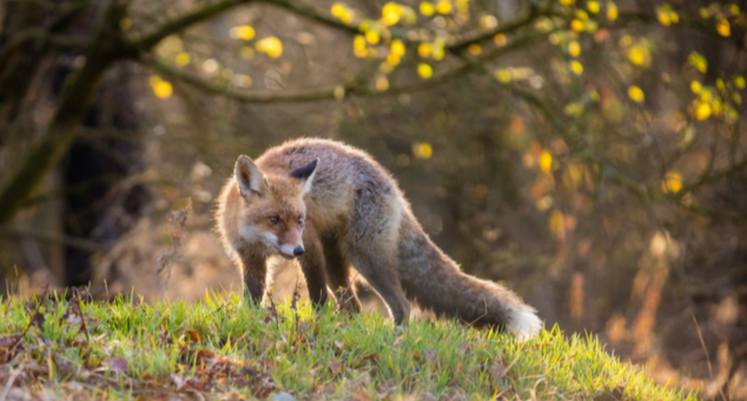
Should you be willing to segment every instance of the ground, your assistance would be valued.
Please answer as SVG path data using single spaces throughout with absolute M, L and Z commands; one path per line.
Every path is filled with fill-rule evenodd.
M 49 295 L 38 300 L 4 300 L 0 306 L 0 381 L 4 386 L 0 399 L 231 399 L 339 399 L 362 400 L 389 399 L 508 399 L 669 400 L 696 399 L 656 385 L 639 370 L 604 352 L 595 338 L 564 337 L 557 327 L 523 343 L 509 333 L 475 330 L 451 321 L 420 319 L 400 328 L 378 313 L 350 314 L 335 311 L 334 304 L 318 312 L 296 297 L 281 304 L 273 302 L 265 307 L 250 307 L 237 296 L 214 295 L 196 303 L 170 302 L 143 303 L 136 297 L 120 297 L 110 302 L 92 301 L 84 291 L 62 297 Z

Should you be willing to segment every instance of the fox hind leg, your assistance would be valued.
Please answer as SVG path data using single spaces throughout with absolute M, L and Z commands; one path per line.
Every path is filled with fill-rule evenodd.
M 407 324 L 410 312 L 410 305 L 401 284 L 396 261 L 396 252 L 368 247 L 353 247 L 348 248 L 348 256 L 355 267 L 371 286 L 383 299 L 387 305 L 394 320 L 397 325 Z

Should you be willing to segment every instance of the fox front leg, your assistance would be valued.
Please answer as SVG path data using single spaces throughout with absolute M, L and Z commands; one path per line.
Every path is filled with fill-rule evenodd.
M 264 295 L 267 276 L 267 258 L 263 256 L 250 254 L 244 254 L 240 253 L 239 257 L 241 261 L 245 296 L 250 303 L 256 305 L 261 304 Z

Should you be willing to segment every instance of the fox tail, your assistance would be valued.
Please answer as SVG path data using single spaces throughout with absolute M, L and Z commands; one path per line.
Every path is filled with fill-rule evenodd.
M 438 248 L 423 231 L 412 215 L 403 218 L 399 248 L 400 278 L 408 298 L 414 301 L 422 308 L 432 310 L 436 315 L 456 318 L 468 324 L 479 327 L 504 327 L 516 334 L 520 338 L 524 339 L 534 336 L 542 329 L 543 324 L 536 314 L 536 310 L 525 303 L 513 292 L 495 283 L 479 279 L 462 272 L 458 265 Z

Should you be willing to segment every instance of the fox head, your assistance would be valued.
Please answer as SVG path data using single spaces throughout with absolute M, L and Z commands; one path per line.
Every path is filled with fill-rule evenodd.
M 319 159 L 314 161 L 287 174 L 265 174 L 248 156 L 240 155 L 235 165 L 234 177 L 243 201 L 243 206 L 238 215 L 238 234 L 249 243 L 260 243 L 264 245 L 268 254 L 279 254 L 288 259 L 299 256 L 305 252 L 302 238 L 306 217 L 306 207 L 303 197 L 310 189 Z

